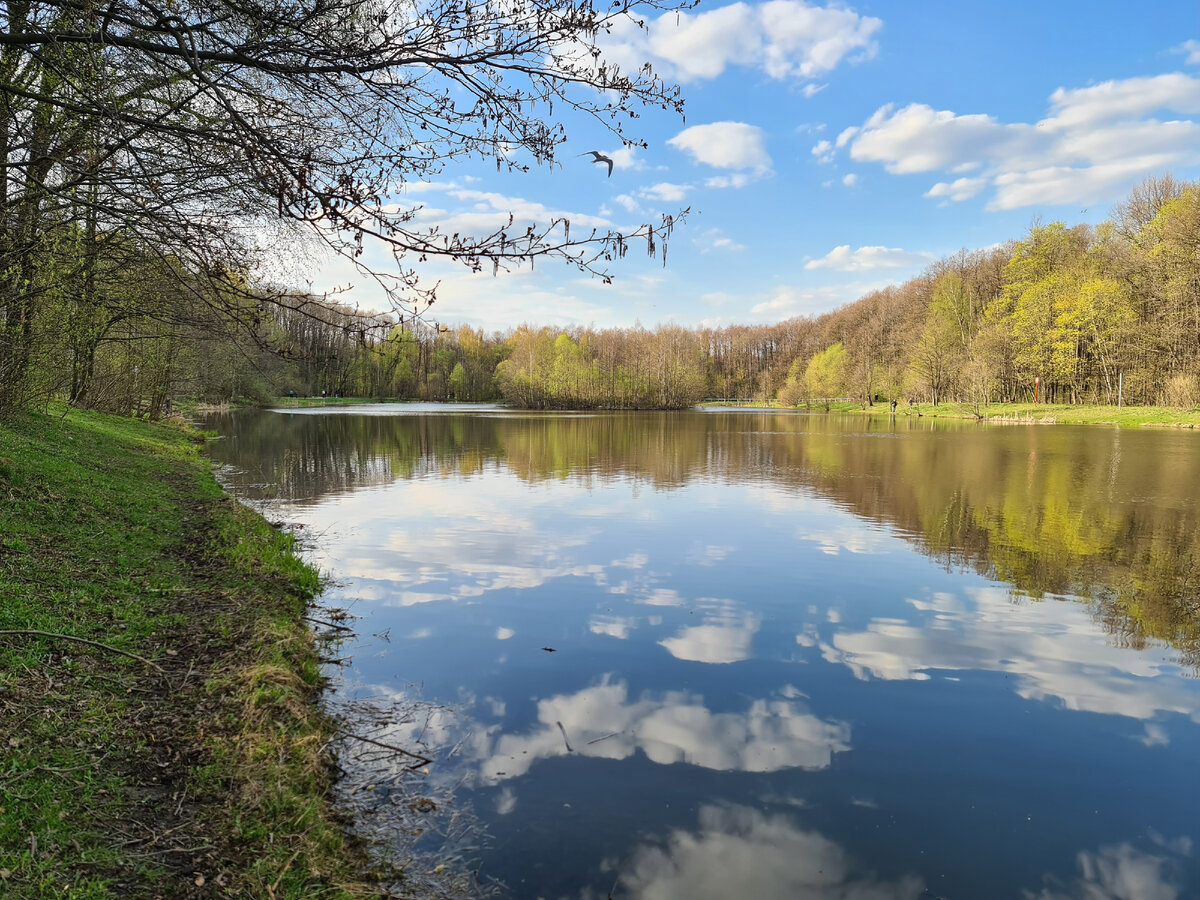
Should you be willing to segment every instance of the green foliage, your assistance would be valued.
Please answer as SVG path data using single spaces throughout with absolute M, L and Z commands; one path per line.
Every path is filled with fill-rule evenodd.
M 292 305 L 262 305 L 247 298 L 244 278 L 226 272 L 220 285 L 189 272 L 178 260 L 154 258 L 107 235 L 89 236 L 86 226 L 72 225 L 41 237 L 37 288 L 45 299 L 31 326 L 41 337 L 21 390 L 45 396 L 66 396 L 76 405 L 135 415 L 161 416 L 182 402 L 268 402 L 281 395 L 506 402 L 533 408 L 680 408 L 704 398 L 770 398 L 792 406 L 811 398 L 908 399 L 938 404 L 966 399 L 979 411 L 990 403 L 1032 399 L 1034 379 L 1040 379 L 1042 401 L 1188 405 L 1200 378 L 1200 185 L 1153 179 L 1137 189 L 1113 221 L 1094 229 L 1059 222 L 1033 227 L 1021 241 L 975 253 L 960 252 L 932 265 L 926 274 L 821 316 L 768 325 L 697 328 L 554 329 L 525 325 L 503 335 L 364 314 L 334 303 L 300 298 Z M 250 322 L 256 339 L 238 330 Z
M 663 327 L 652 333 L 643 329 L 595 332 L 580 330 L 573 335 L 544 328 L 536 331 L 524 325 L 509 337 L 507 358 L 496 368 L 496 383 L 507 403 L 532 408 L 686 408 L 702 398 L 708 386 L 704 365 L 694 334 L 676 327 Z
M 223 872 L 230 896 L 346 897 L 358 862 L 328 804 L 329 770 L 317 751 L 330 739 L 332 726 L 314 704 L 315 653 L 301 614 L 320 580 L 293 552 L 292 539 L 225 496 L 186 433 L 145 423 L 59 408 L 54 416 L 24 415 L 0 433 L 0 631 L 38 631 L 90 640 L 93 645 L 26 634 L 0 635 L 0 715 L 21 725 L 0 744 L 0 891 L 13 900 L 54 897 L 131 898 L 190 894 L 200 867 L 210 879 Z M 207 846 L 217 854 L 181 872 L 162 848 Z
M 468 399 L 469 391 L 469 385 L 465 368 L 461 362 L 456 362 L 449 378 L 449 389 L 452 398 L 458 400 Z
M 790 365 L 786 382 L 777 395 L 781 406 L 796 406 L 809 396 L 806 390 L 806 382 L 804 377 L 805 363 L 803 357 L 797 357 Z
M 819 398 L 826 401 L 840 396 L 844 393 L 848 359 L 847 352 L 843 344 L 839 342 L 814 355 L 805 369 L 804 382 L 806 392 L 809 397 Z

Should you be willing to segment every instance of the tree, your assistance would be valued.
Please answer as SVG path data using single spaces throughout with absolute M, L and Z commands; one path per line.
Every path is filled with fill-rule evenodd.
M 1070 370 L 1064 368 L 1061 346 L 1056 357 L 1056 345 L 1061 343 L 1057 322 L 1058 308 L 1075 286 L 1078 273 L 1086 268 L 1090 232 L 1085 225 L 1067 229 L 1064 223 L 1056 222 L 1046 226 L 1034 226 L 1026 239 L 1017 243 L 1005 268 L 1005 286 L 1001 296 L 989 306 L 988 315 L 1005 323 L 1011 337 L 1011 360 L 1015 376 L 1032 390 L 1035 376 L 1042 379 L 1048 400 L 1056 390 L 1053 378 L 1070 381 Z
M 804 375 L 806 367 L 804 357 L 797 357 L 789 367 L 788 376 L 783 386 L 778 393 L 778 400 L 782 405 L 792 407 L 796 406 L 807 397 L 805 379 Z
M 932 403 L 936 406 L 953 386 L 955 377 L 969 359 L 974 320 L 971 299 L 960 276 L 954 272 L 946 272 L 937 279 L 926 315 L 924 326 L 911 353 L 910 367 L 920 387 L 928 391 Z
M 462 363 L 456 363 L 450 375 L 448 383 L 451 397 L 456 400 L 462 400 L 467 399 L 468 391 L 468 381 L 466 373 Z
M 1144 267 L 1143 290 L 1150 302 L 1148 310 L 1155 348 L 1167 363 L 1166 369 L 1193 377 L 1200 377 L 1200 185 L 1177 186 L 1177 195 L 1163 203 L 1137 236 Z
M 473 269 L 508 267 L 551 255 L 607 279 L 607 264 L 626 253 L 635 237 L 655 254 L 671 231 L 672 218 L 628 232 L 571 232 L 569 221 L 509 222 L 486 235 L 449 234 L 419 224 L 414 206 L 394 203 L 406 184 L 434 175 L 457 157 L 489 158 L 515 171 L 553 162 L 566 131 L 558 122 L 564 106 L 602 124 L 629 144 L 625 130 L 641 104 L 681 111 L 679 90 L 660 81 L 648 67 L 627 74 L 606 60 L 597 41 L 612 26 L 660 6 L 657 0 L 637 0 L 598 7 L 587 0 L 468 0 L 382 0 L 368 5 L 355 0 L 264 0 L 106 0 L 82 5 L 69 0 L 18 0 L 0 6 L 0 149 L 6 164 L 0 187 L 0 384 L 19 385 L 27 375 L 43 299 L 56 273 L 46 263 L 47 241 L 81 217 L 95 234 L 117 234 L 141 252 L 183 260 L 185 270 L 221 281 L 229 271 L 250 272 L 264 250 L 263 231 L 305 233 L 360 265 L 364 241 L 382 241 L 398 262 L 396 272 L 372 272 L 388 288 L 401 318 L 423 313 L 435 299 L 433 290 L 420 287 L 414 266 L 430 258 L 456 259 Z M 189 289 L 200 304 L 223 302 L 194 287 Z M 9 389 L 0 407 L 17 395 Z
M 824 400 L 825 406 L 829 409 L 829 400 L 839 396 L 844 388 L 848 362 L 847 354 L 843 344 L 840 342 L 832 345 L 814 356 L 807 365 L 804 377 L 807 396 Z

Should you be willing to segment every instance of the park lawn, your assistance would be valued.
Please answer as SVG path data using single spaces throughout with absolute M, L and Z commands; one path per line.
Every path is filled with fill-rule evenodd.
M 1189 410 L 1169 407 L 1012 403 L 995 403 L 977 406 L 969 403 L 942 403 L 936 406 L 920 402 L 909 409 L 905 403 L 898 406 L 897 415 L 916 415 L 935 418 L 976 419 L 992 422 L 1005 422 L 1059 424 L 1090 424 L 1126 427 L 1200 427 L 1200 409 Z M 888 403 L 879 403 L 864 410 L 873 415 L 891 415 Z
M 1200 410 L 1155 406 L 1133 406 L 1006 403 L 977 404 L 946 401 L 935 406 L 924 402 L 911 405 L 903 402 L 897 406 L 895 416 L 977 420 L 1000 423 L 1089 424 L 1129 427 L 1165 427 L 1200 428 Z M 755 401 L 745 402 L 707 401 L 700 406 L 773 409 L 788 409 L 816 413 L 851 413 L 885 417 L 891 415 L 890 402 L 882 401 L 870 405 L 854 400 L 831 400 L 827 410 L 824 401 L 814 401 L 810 406 L 785 407 L 774 401 Z
M 316 649 L 302 617 L 321 580 L 293 551 L 293 539 L 223 493 L 194 437 L 178 429 L 59 408 L 56 414 L 27 414 L 0 427 L 0 895 L 9 899 L 239 896 L 269 898 L 350 897 L 378 893 L 361 879 L 362 849 L 345 835 L 329 801 L 332 772 L 326 749 L 336 726 L 314 703 L 320 682 Z

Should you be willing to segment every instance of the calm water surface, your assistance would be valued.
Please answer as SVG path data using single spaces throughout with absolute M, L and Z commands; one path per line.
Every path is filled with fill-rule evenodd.
M 243 498 L 274 501 L 274 515 L 307 527 L 316 562 L 337 580 L 325 599 L 360 616 L 338 690 L 385 700 L 417 697 L 447 707 L 392 728 L 387 739 L 430 751 L 430 779 L 450 779 L 491 837 L 477 856 L 482 877 L 502 880 L 508 897 L 769 898 L 1171 898 L 1200 896 L 1200 436 L 1185 432 L 893 422 L 762 412 L 560 415 L 414 405 L 230 414 L 208 420 L 226 437 L 211 446 Z

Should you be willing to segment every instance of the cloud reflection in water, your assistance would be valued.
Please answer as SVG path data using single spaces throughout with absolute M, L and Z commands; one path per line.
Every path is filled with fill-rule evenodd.
M 1200 723 L 1200 708 L 1196 692 L 1180 681 L 1166 651 L 1133 653 L 1106 640 L 1102 630 L 1084 605 L 1052 600 L 1015 604 L 1007 588 L 991 587 L 966 590 L 973 604 L 966 604 L 954 595 L 939 593 L 926 600 L 909 600 L 909 604 L 927 617 L 922 621 L 876 617 L 863 632 L 839 631 L 820 648 L 826 661 L 845 664 L 861 679 L 869 675 L 883 680 L 928 680 L 932 671 L 976 670 L 1002 672 L 1015 676 L 1016 693 L 1028 700 L 1058 699 L 1067 709 L 1149 720 L 1161 712 L 1183 714 Z M 1148 733 L 1149 743 L 1167 744 L 1167 734 L 1160 727 Z
M 525 734 L 498 735 L 478 767 L 483 782 L 494 784 L 526 774 L 536 761 L 568 754 L 564 730 L 576 755 L 623 760 L 640 750 L 652 761 L 662 764 L 682 762 L 710 769 L 769 773 L 787 768 L 822 769 L 830 765 L 833 754 L 850 748 L 850 727 L 846 723 L 819 719 L 789 699 L 754 700 L 746 711 L 713 713 L 703 703 L 703 698 L 686 692 L 646 693 L 636 700 L 630 699 L 626 683 L 607 680 L 569 695 L 560 695 L 538 701 L 538 727 Z
M 674 830 L 662 841 L 649 841 L 637 847 L 621 869 L 614 897 L 642 900 L 727 900 L 740 897 L 761 900 L 914 900 L 922 896 L 923 882 L 917 876 L 905 875 L 891 881 L 856 872 L 853 859 L 841 846 L 814 831 L 801 830 L 785 815 L 769 815 L 744 806 L 702 805 L 696 831 Z
M 696 603 L 708 610 L 701 619 L 701 624 L 681 628 L 675 636 L 658 641 L 677 659 L 717 664 L 736 662 L 750 658 L 752 639 L 761 626 L 761 618 L 740 608 L 732 601 L 703 598 Z
M 1081 851 L 1076 858 L 1078 876 L 1069 884 L 1051 883 L 1035 894 L 1029 891 L 1024 892 L 1025 900 L 1178 900 L 1183 894 L 1180 857 L 1190 857 L 1192 850 L 1190 840 L 1180 839 L 1173 842 L 1159 842 L 1165 853 L 1149 853 L 1138 849 L 1127 843 L 1103 847 L 1098 851 Z M 1058 882 L 1048 877 L 1047 882 Z

